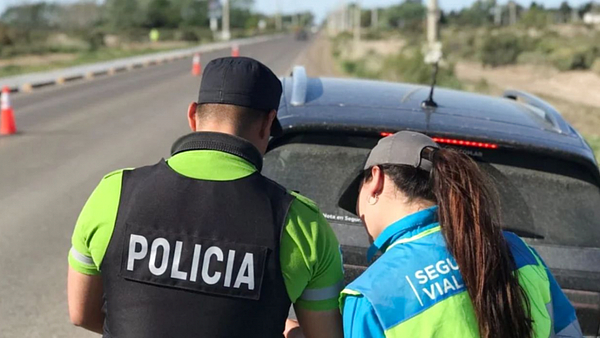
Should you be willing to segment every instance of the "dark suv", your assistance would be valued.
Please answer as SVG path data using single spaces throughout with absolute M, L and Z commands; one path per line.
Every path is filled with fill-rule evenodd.
M 368 264 L 365 257 L 368 240 L 360 220 L 336 206 L 337 198 L 349 174 L 361 164 L 368 152 L 380 138 L 400 130 L 418 131 L 433 137 L 440 145 L 457 149 L 471 156 L 494 180 L 500 193 L 505 227 L 521 236 L 536 249 L 543 258 L 576 308 L 585 337 L 600 337 L 600 174 L 593 152 L 578 132 L 564 120 L 554 108 L 539 98 L 523 92 L 511 91 L 498 98 L 451 90 L 436 88 L 434 98 L 438 106 L 434 108 L 422 105 L 429 93 L 429 87 L 401 83 L 325 78 L 308 78 L 303 67 L 296 67 L 291 77 L 282 79 L 284 88 L 279 114 L 285 135 L 271 140 L 269 150 L 265 157 L 264 174 L 292 190 L 296 190 L 316 201 L 342 243 L 347 283 L 362 272 Z

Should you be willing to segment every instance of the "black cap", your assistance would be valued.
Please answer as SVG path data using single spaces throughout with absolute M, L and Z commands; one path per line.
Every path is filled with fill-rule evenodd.
M 432 170 L 432 157 L 435 150 L 439 149 L 437 143 L 427 136 L 420 133 L 408 131 L 402 131 L 388 137 L 382 138 L 369 154 L 364 164 L 350 177 L 351 181 L 345 185 L 345 187 L 338 202 L 339 207 L 356 215 L 356 207 L 360 186 L 364 171 L 374 166 L 384 164 L 407 165 L 429 172 Z
M 278 110 L 282 91 L 282 85 L 280 80 L 268 67 L 256 60 L 245 57 L 227 57 L 213 60 L 206 66 L 203 75 L 197 104 L 203 104 L 210 103 L 236 105 L 266 112 L 273 110 Z M 271 136 L 279 136 L 282 132 L 282 128 L 277 118 L 273 122 Z

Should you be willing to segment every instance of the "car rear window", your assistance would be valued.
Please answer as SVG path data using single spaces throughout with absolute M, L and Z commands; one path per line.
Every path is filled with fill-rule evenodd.
M 505 228 L 530 239 L 544 243 L 590 247 L 600 247 L 600 190 L 592 181 L 591 176 L 575 164 L 547 157 L 538 157 L 527 154 L 504 153 L 500 150 L 477 150 L 467 149 L 468 153 L 475 159 L 494 182 L 500 195 L 500 204 Z M 314 135 L 297 137 L 269 151 L 265 156 L 263 174 L 290 189 L 297 191 L 317 202 L 329 222 L 360 225 L 360 220 L 353 215 L 337 207 L 337 199 L 348 178 L 363 164 L 369 150 L 377 143 L 377 138 Z

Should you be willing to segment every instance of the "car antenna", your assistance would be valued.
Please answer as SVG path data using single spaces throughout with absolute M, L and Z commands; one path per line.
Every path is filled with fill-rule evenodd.
M 429 96 L 426 100 L 422 102 L 421 106 L 425 109 L 438 107 L 437 103 L 433 100 L 434 90 L 435 86 L 437 82 L 437 76 L 439 69 L 439 60 L 434 63 L 434 68 L 432 78 L 432 84 L 430 90 Z

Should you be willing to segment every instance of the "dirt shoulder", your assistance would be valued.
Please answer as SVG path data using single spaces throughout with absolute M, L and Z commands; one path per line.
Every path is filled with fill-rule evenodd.
M 550 67 L 545 67 L 525 65 L 500 67 L 496 68 L 484 68 L 480 64 L 469 62 L 460 62 L 456 65 L 455 72 L 459 79 L 475 82 L 485 79 L 489 83 L 502 88 L 512 88 L 527 91 L 535 94 L 551 96 L 563 100 L 594 107 L 600 108 L 600 76 L 591 71 L 574 71 L 560 72 Z
M 321 33 L 313 39 L 316 39 L 310 46 L 308 50 L 296 61 L 296 64 L 305 66 L 308 77 L 347 77 L 339 68 L 339 67 L 333 56 L 331 43 L 329 38 L 323 33 Z

